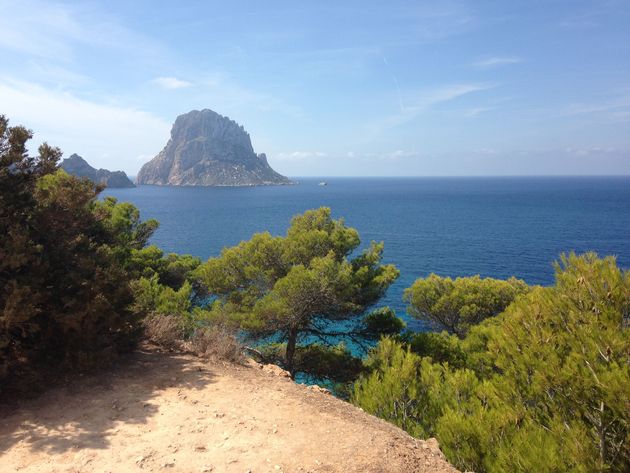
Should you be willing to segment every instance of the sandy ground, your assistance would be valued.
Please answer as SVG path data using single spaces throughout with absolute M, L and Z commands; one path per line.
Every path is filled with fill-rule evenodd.
M 359 409 L 332 396 L 294 383 L 255 365 L 240 366 L 209 363 L 188 355 L 162 354 L 148 349 L 132 354 L 116 369 L 94 376 L 82 378 L 64 387 L 54 388 L 39 398 L 9 406 L 0 406 L 0 472 L 46 472 L 214 472 L 409 472 L 456 473 L 455 469 L 446 462 L 434 443 L 414 439 L 399 429 L 364 413 Z

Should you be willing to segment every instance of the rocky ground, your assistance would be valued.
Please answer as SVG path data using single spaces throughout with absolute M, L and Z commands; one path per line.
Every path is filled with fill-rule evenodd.
M 434 441 L 426 442 L 414 439 L 401 430 L 319 390 L 295 384 L 282 375 L 282 370 L 264 369 L 254 363 L 244 366 L 210 363 L 188 355 L 163 354 L 147 349 L 133 354 L 115 369 L 95 376 L 82 377 L 63 387 L 54 388 L 36 399 L 0 407 L 0 472 L 65 472 L 240 472 L 410 472 L 457 473 L 443 457 Z

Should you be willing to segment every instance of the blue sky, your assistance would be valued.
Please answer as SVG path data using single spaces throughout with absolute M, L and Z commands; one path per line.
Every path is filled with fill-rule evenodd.
M 193 109 L 210 108 L 241 123 L 249 131 L 256 152 L 266 152 L 274 169 L 291 176 L 335 176 L 630 174 L 630 1 L 560 1 L 312 1 L 61 2 L 29 0 L 0 0 L 0 113 L 35 130 L 35 144 L 44 140 L 61 147 L 66 154 L 79 153 L 95 166 L 123 170 L 133 174 L 165 145 L 174 117 Z

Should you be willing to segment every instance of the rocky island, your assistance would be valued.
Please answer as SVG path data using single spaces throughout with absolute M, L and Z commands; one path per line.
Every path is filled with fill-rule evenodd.
M 171 131 L 171 137 L 163 150 L 155 157 L 143 166 L 137 176 L 137 184 L 197 186 L 243 186 L 266 185 L 286 185 L 292 183 L 289 179 L 274 171 L 269 165 L 264 153 L 256 154 L 253 149 L 249 134 L 236 122 L 209 109 L 195 110 L 177 117 Z
M 75 153 L 61 162 L 60 167 L 68 173 L 80 177 L 88 178 L 96 183 L 105 185 L 111 188 L 121 188 L 136 187 L 123 171 L 111 171 L 104 169 L 97 169 L 89 165 L 87 161 Z

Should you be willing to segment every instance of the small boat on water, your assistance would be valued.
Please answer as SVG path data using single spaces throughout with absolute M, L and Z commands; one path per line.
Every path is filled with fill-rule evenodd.
M 319 182 L 318 186 L 326 186 L 328 185 L 326 181 L 323 181 Z

